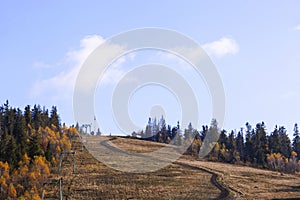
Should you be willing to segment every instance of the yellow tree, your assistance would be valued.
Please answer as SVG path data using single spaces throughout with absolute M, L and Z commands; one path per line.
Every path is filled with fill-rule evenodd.
M 9 165 L 6 161 L 5 163 L 0 161 L 0 195 L 1 199 L 5 199 L 7 198 L 9 185 L 8 183 L 10 178 L 9 173 Z

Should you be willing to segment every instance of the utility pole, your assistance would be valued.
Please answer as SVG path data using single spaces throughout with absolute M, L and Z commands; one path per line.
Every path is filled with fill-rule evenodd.
M 58 172 L 60 172 L 62 164 L 63 159 L 63 155 L 73 155 L 73 172 L 76 173 L 76 158 L 75 156 L 76 152 L 61 152 L 60 155 L 60 162 L 58 168 Z
M 63 200 L 62 185 L 62 178 L 58 179 L 60 180 L 49 182 L 44 182 L 42 186 L 42 200 L 46 199 L 45 198 L 45 188 L 44 190 L 45 185 L 59 185 L 59 190 L 60 190 L 59 192 L 60 196 L 60 200 Z

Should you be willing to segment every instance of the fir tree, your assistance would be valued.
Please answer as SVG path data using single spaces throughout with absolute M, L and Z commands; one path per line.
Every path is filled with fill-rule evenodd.
M 300 159 L 300 136 L 297 123 L 294 125 L 293 142 L 292 144 L 293 148 L 293 152 L 294 150 L 297 154 L 297 158 Z

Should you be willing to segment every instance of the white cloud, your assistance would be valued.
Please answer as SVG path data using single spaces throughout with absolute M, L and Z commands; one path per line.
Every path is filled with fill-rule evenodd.
M 80 49 L 67 52 L 66 55 L 66 60 L 69 61 L 73 61 L 77 62 L 77 65 L 82 65 L 82 64 L 92 52 L 93 51 L 101 44 L 105 41 L 101 36 L 97 35 L 90 35 L 92 36 L 87 36 L 83 38 L 80 42 Z
M 36 80 L 31 90 L 31 97 L 36 98 L 41 97 L 56 100 L 60 99 L 71 98 L 78 73 L 83 63 L 87 58 L 99 45 L 105 41 L 100 35 L 91 35 L 83 38 L 80 42 L 79 50 L 77 49 L 66 52 L 63 60 L 54 65 L 41 62 L 35 62 L 33 65 L 35 69 L 44 70 L 47 75 L 49 68 L 60 66 L 62 70 L 59 73 L 49 77 L 50 78 Z M 202 45 L 202 48 L 211 56 L 222 57 L 228 55 L 234 55 L 239 51 L 239 47 L 235 40 L 231 38 L 224 37 L 219 40 Z M 135 56 L 134 52 L 121 57 L 108 68 L 101 80 L 101 84 L 116 84 L 125 73 L 121 66 L 127 60 L 133 60 Z M 121 52 L 123 49 L 119 46 L 107 46 L 107 52 L 108 56 L 113 56 L 115 52 Z M 199 55 L 203 51 L 200 49 L 194 49 L 184 53 L 192 58 Z M 164 58 L 166 56 L 173 57 L 173 55 L 164 54 Z
M 77 76 L 81 66 L 91 52 L 99 45 L 104 42 L 103 38 L 97 35 L 90 35 L 92 36 L 87 36 L 83 38 L 80 42 L 80 48 L 77 50 L 68 51 L 65 56 L 64 60 L 59 63 L 64 66 L 64 70 L 57 74 L 47 79 L 37 80 L 32 88 L 31 95 L 32 97 L 36 97 L 41 96 L 47 94 L 51 94 L 53 97 L 57 95 L 59 96 L 69 95 L 72 93 L 75 82 Z M 45 69 L 45 73 L 47 73 L 46 70 L 52 67 L 56 67 L 45 63 L 39 62 L 34 62 L 34 68 Z M 58 98 L 53 98 L 56 99 Z
M 296 26 L 293 28 L 298 31 L 300 31 L 300 24 Z
M 83 64 L 90 54 L 101 44 L 105 41 L 101 36 L 95 35 L 90 36 L 86 36 L 80 41 L 80 45 L 79 49 L 73 50 L 66 52 L 63 60 L 58 63 L 61 68 L 60 72 L 49 77 L 48 78 L 36 80 L 34 84 L 31 89 L 31 97 L 40 101 L 38 102 L 49 101 L 53 104 L 59 103 L 62 104 L 71 102 L 73 94 L 75 83 L 80 70 Z M 114 85 L 122 78 L 125 73 L 125 69 L 122 69 L 122 64 L 129 60 L 135 60 L 135 53 L 131 53 L 129 54 L 118 58 L 115 62 L 110 65 L 101 78 L 101 85 Z M 106 44 L 105 49 L 106 54 L 104 57 L 109 58 L 114 57 L 116 54 L 124 52 L 124 48 L 120 46 L 116 45 Z M 34 62 L 34 69 L 44 70 L 43 74 L 47 74 L 48 70 L 52 67 L 56 67 L 57 65 L 52 65 L 41 62 Z M 80 89 L 87 90 L 91 88 L 93 83 L 90 76 L 88 80 L 84 80 L 84 84 L 80 86 Z M 95 73 L 90 75 L 93 76 L 98 73 Z M 90 59 L 96 59 L 94 57 Z
M 202 48 L 211 56 L 222 57 L 228 55 L 234 55 L 238 53 L 239 51 L 239 46 L 235 40 L 231 38 L 226 37 L 222 37 L 222 38 L 216 41 L 202 45 Z
M 85 37 L 80 41 L 80 45 L 78 49 L 74 49 L 66 52 L 64 58 L 57 64 L 53 65 L 41 62 L 36 62 L 33 64 L 33 68 L 43 73 L 43 76 L 49 76 L 46 78 L 36 80 L 31 88 L 30 95 L 34 102 L 38 102 L 43 105 L 54 105 L 58 106 L 64 115 L 63 118 L 68 123 L 73 123 L 73 110 L 72 99 L 76 81 L 79 73 L 84 63 L 89 55 L 95 55 L 90 58 L 93 60 L 99 60 L 96 54 L 91 54 L 97 47 L 105 41 L 101 36 L 95 35 Z M 127 55 L 129 56 L 124 56 L 118 59 L 110 66 L 108 68 L 101 79 L 101 84 L 114 84 L 123 76 L 122 65 L 127 59 L 134 59 L 134 55 Z M 109 59 L 114 58 L 116 54 L 124 52 L 124 48 L 118 45 L 105 44 L 105 55 L 102 54 L 104 58 Z M 83 84 L 80 84 L 79 89 L 85 91 L 91 89 L 94 85 L 91 77 L 97 78 L 97 72 L 84 77 Z M 100 71 L 96 64 L 91 71 Z M 57 74 L 52 74 L 54 70 Z M 106 62 L 100 59 L 100 62 Z M 57 68 L 58 64 L 59 68 Z
M 201 60 L 201 56 L 203 56 L 203 58 L 208 55 L 214 57 L 219 58 L 230 55 L 234 55 L 238 53 L 239 51 L 239 45 L 233 38 L 223 37 L 221 39 L 208 43 L 205 44 L 200 47 L 178 47 L 170 50 L 177 53 L 173 54 L 169 52 L 160 51 L 155 55 L 160 58 L 160 63 L 162 63 L 168 66 L 176 67 L 181 70 L 185 70 L 188 71 L 192 69 L 193 69 L 193 67 L 180 57 L 180 55 L 185 57 L 188 60 L 186 61 L 204 62 L 204 60 Z

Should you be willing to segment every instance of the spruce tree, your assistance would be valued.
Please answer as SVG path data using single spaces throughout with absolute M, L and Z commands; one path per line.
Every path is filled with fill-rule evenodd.
M 297 154 L 297 157 L 300 161 L 300 136 L 298 127 L 297 122 L 294 126 L 293 141 L 292 145 L 293 147 L 293 152 L 294 150 Z
M 50 124 L 55 126 L 56 128 L 55 132 L 56 131 L 59 131 L 60 129 L 60 123 L 59 116 L 57 110 L 57 109 L 54 105 L 51 110 L 50 117 Z
M 259 123 L 256 125 L 255 134 L 253 137 L 254 147 L 254 154 L 255 160 L 257 164 L 265 167 L 266 165 L 267 144 L 267 140 L 266 133 L 265 129 L 266 129 L 264 122 L 260 123 Z
M 286 158 L 290 158 L 291 154 L 291 142 L 287 134 L 286 130 L 284 126 L 280 126 L 282 127 L 279 127 L 279 134 L 281 142 L 281 154 Z
M 268 138 L 269 142 L 269 149 L 270 153 L 281 153 L 282 151 L 282 146 L 279 134 L 279 131 L 277 125 L 276 125 L 274 130 Z
M 241 161 L 245 162 L 244 145 L 243 129 L 241 129 L 238 133 L 235 140 L 236 140 L 236 149 L 239 154 L 240 158 Z

